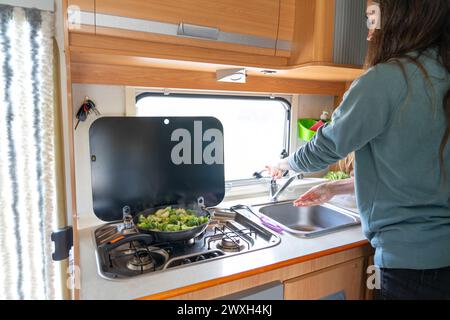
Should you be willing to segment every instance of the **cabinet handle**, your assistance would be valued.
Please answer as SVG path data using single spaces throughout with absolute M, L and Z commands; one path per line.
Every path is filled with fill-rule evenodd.
M 177 35 L 203 39 L 214 40 L 218 40 L 220 31 L 218 28 L 214 28 L 210 27 L 196 25 L 181 23 L 178 25 Z

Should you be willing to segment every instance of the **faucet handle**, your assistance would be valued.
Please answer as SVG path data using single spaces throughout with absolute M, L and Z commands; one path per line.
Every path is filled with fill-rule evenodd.
M 302 173 L 298 173 L 294 175 L 296 176 L 295 177 L 299 179 L 299 180 L 303 180 L 304 178 L 304 174 Z
M 265 171 L 266 171 L 268 170 L 264 170 L 257 172 L 253 173 L 253 177 L 259 180 L 260 179 L 264 178 L 263 177 L 262 173 Z
M 269 191 L 270 195 L 270 199 L 272 200 L 276 198 L 276 195 L 278 192 L 279 187 L 276 179 L 274 178 L 272 178 L 270 182 L 270 187 Z

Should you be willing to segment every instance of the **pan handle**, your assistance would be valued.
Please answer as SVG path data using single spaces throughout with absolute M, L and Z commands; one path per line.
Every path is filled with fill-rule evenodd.
M 205 216 L 206 216 L 211 220 L 213 218 L 213 214 L 210 210 L 210 208 L 204 207 L 200 209 L 205 212 L 206 212 Z
M 197 203 L 199 207 L 200 208 L 204 208 L 205 206 L 205 202 L 204 197 L 201 196 L 197 198 Z
M 123 238 L 116 238 L 119 240 L 113 240 L 109 242 L 103 244 L 99 246 L 107 251 L 110 251 L 126 243 L 133 241 L 140 241 L 153 242 L 154 238 L 152 235 L 148 234 L 137 233 L 129 236 L 123 236 Z
M 206 212 L 207 213 L 206 215 L 210 220 L 213 216 L 210 211 L 205 205 L 205 201 L 203 196 L 201 196 L 197 198 L 197 205 L 199 209 Z

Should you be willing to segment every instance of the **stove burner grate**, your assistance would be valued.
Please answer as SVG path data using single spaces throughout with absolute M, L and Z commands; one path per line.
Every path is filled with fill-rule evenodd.
M 141 243 L 134 241 L 130 241 L 127 247 L 125 244 L 123 248 L 119 248 L 109 253 L 109 259 L 112 267 L 114 261 L 123 261 L 123 265 L 129 270 L 134 272 L 143 273 L 147 271 L 155 271 L 160 269 L 169 260 L 169 254 L 166 250 L 159 247 L 142 245 Z
M 152 256 L 150 251 L 146 250 L 147 249 L 138 249 L 135 253 L 133 257 L 127 262 L 127 268 L 134 271 L 144 271 L 152 269 L 154 270 L 155 268 L 155 261 Z
M 240 238 L 236 236 L 230 235 L 224 235 L 220 241 L 216 245 L 217 248 L 222 250 L 226 252 L 239 252 L 245 249 L 245 245 L 241 243 Z
M 204 245 L 208 244 L 208 250 L 210 250 L 212 243 L 216 242 L 216 247 L 226 252 L 238 252 L 242 251 L 247 247 L 248 251 L 252 246 L 253 241 L 256 237 L 256 233 L 249 229 L 239 229 L 235 230 L 224 225 L 214 227 L 214 234 L 210 236 L 204 237 Z

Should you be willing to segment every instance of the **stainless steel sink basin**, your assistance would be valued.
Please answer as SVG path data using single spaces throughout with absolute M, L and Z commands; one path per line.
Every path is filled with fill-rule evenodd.
M 357 214 L 351 211 L 328 204 L 311 207 L 294 207 L 291 201 L 287 203 L 281 203 L 264 206 L 259 208 L 259 212 L 283 227 L 287 231 L 305 237 L 314 237 L 336 231 L 352 226 L 360 224 L 360 220 Z

